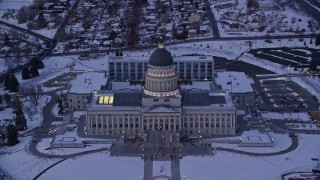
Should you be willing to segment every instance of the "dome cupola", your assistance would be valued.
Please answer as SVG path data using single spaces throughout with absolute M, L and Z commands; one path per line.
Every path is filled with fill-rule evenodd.
M 165 48 L 163 44 L 159 44 L 158 49 L 155 50 L 151 55 L 149 61 L 149 65 L 159 67 L 169 66 L 173 65 L 173 58 L 170 52 L 168 52 Z

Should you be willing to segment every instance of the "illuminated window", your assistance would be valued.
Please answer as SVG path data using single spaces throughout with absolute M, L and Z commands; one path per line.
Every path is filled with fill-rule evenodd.
M 109 96 L 105 96 L 104 99 L 104 104 L 108 104 L 109 100 Z
M 110 95 L 109 104 L 113 104 L 113 98 L 115 97 L 111 96 Z
M 104 98 L 105 97 L 101 96 L 99 98 L 99 104 L 103 104 L 103 100 Z
M 99 96 L 98 100 L 98 104 L 113 104 L 113 98 L 115 97 L 111 96 Z

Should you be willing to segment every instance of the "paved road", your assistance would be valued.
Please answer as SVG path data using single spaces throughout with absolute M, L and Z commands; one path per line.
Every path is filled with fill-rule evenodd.
M 209 17 L 211 27 L 213 32 L 213 36 L 219 38 L 221 37 L 220 34 L 216 19 L 215 19 L 214 15 L 210 6 L 210 4 L 208 0 L 204 0 L 206 11 L 207 9 L 208 19 Z
M 269 39 L 273 40 L 282 39 L 288 39 L 309 38 L 314 38 L 318 35 L 316 34 L 304 34 L 300 35 L 280 35 L 265 37 L 267 36 L 258 36 L 248 37 L 250 36 L 242 37 L 223 37 L 219 38 L 215 37 L 210 38 L 194 39 L 185 40 L 181 41 L 167 42 L 164 44 L 169 45 L 177 45 L 187 43 L 201 42 L 208 41 L 245 41 L 264 40 Z M 115 52 L 118 50 L 125 51 L 139 50 L 143 50 L 153 48 L 155 48 L 159 45 L 147 45 L 145 46 L 138 46 L 134 48 L 130 47 L 124 48 L 114 48 L 98 50 L 82 50 L 84 51 L 79 50 L 71 52 L 67 52 L 59 53 L 59 52 L 51 54 L 51 56 L 59 56 L 76 55 L 80 55 L 84 54 L 86 55 L 94 53 L 98 53 Z
M 320 12 L 315 8 L 308 3 L 304 1 L 306 0 L 295 0 L 297 4 L 300 4 L 302 8 L 304 8 L 306 12 L 310 14 L 316 21 L 317 19 L 317 21 L 320 26 Z M 320 8 L 320 3 L 317 1 L 313 0 L 313 4 L 314 2 L 316 6 L 317 4 Z

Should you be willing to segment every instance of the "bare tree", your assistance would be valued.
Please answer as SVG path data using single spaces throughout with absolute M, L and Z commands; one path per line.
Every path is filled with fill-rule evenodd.
M 31 86 L 27 87 L 22 87 L 21 90 L 21 94 L 23 94 L 26 98 L 28 95 L 30 103 L 34 105 L 36 107 L 38 105 L 38 101 L 39 99 L 43 94 L 43 92 L 40 85 L 36 85 L 36 87 Z

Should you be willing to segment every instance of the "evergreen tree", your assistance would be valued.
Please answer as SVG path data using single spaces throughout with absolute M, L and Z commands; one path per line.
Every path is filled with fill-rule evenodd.
M 312 72 L 316 72 L 317 70 L 317 64 L 315 59 L 312 59 L 310 62 L 309 67 L 309 71 Z
M 9 43 L 10 39 L 8 35 L 7 34 L 7 33 L 5 33 L 4 42 L 5 47 L 6 46 L 10 46 L 10 41 Z
M 38 19 L 38 26 L 41 27 L 45 27 L 46 23 L 45 25 L 45 19 L 43 14 L 41 13 L 39 13 L 38 17 L 37 21 Z
M 31 77 L 38 77 L 39 75 L 38 68 L 35 66 L 31 66 L 30 71 Z
M 119 53 L 119 56 L 123 56 L 123 54 L 121 50 Z
M 120 54 L 119 55 L 119 50 L 117 48 L 115 55 L 115 56 L 119 56 Z
M 11 106 L 12 102 L 11 101 L 11 96 L 9 94 L 5 93 L 4 96 L 5 104 L 6 102 L 7 106 Z
M 5 85 L 6 89 L 9 83 L 10 75 L 6 75 L 4 82 L 4 87 Z
M 38 69 L 43 69 L 44 67 L 44 65 L 42 61 L 38 58 L 33 58 L 31 61 L 31 66 L 36 67 Z
M 3 100 L 3 98 L 0 94 L 0 104 L 2 104 Z
M 12 103 L 12 107 L 14 110 L 14 112 L 19 111 L 17 110 L 21 109 L 21 102 L 19 98 L 19 96 L 18 98 L 17 96 L 13 98 Z
M 318 34 L 316 38 L 315 43 L 316 46 L 320 45 L 320 34 Z
M 22 78 L 23 80 L 30 79 L 30 72 L 28 67 L 24 67 L 21 74 L 22 74 Z
M 113 30 L 109 33 L 109 35 L 108 39 L 111 40 L 113 40 L 117 37 L 117 33 Z
M 15 111 L 16 117 L 15 123 L 16 127 L 17 130 L 22 131 L 27 129 L 27 124 L 24 114 L 22 110 L 21 103 L 19 108 L 18 106 L 18 109 Z
M 18 138 L 18 134 L 16 129 L 14 125 L 10 125 L 6 128 L 7 132 L 7 139 L 8 137 L 7 144 L 9 146 L 13 146 L 17 144 L 18 143 L 19 143 L 18 139 L 16 138 Z
M 8 81 L 7 79 L 7 83 L 5 82 L 6 89 L 12 92 L 17 92 L 19 89 L 19 83 L 15 76 L 14 75 L 10 75 Z

